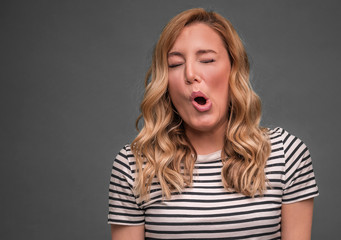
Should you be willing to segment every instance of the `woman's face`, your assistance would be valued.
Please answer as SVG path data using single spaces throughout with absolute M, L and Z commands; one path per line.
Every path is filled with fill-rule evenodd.
M 213 133 L 225 129 L 227 123 L 228 107 L 228 84 L 231 67 L 229 56 L 221 38 L 216 31 L 207 25 L 202 23 L 194 23 L 184 28 L 176 40 L 168 55 L 168 70 L 169 78 L 168 89 L 173 104 L 184 122 L 186 131 L 196 131 Z

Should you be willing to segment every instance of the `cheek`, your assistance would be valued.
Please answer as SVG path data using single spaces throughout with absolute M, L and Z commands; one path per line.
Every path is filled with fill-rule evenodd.
M 180 83 L 176 78 L 171 78 L 170 76 L 168 84 L 168 90 L 170 97 L 170 98 L 172 102 L 175 106 L 176 107 L 178 107 L 179 103 L 178 103 L 182 97 L 181 96 L 183 95 L 182 92 L 183 91 Z
M 172 101 L 173 101 L 175 97 L 178 93 L 178 83 L 173 79 L 169 79 L 168 86 L 168 90 Z
M 169 71 L 168 74 L 168 88 L 174 88 L 174 85 L 177 85 L 178 77 L 175 71 Z
M 168 75 L 168 89 L 170 94 L 174 97 L 183 95 L 185 92 L 185 86 L 183 78 L 182 79 L 180 71 L 170 71 Z
M 216 93 L 218 94 L 220 98 L 228 95 L 228 89 L 229 75 L 229 71 L 226 71 L 225 69 L 222 71 L 212 71 L 207 75 L 207 79 L 210 79 L 209 83 L 210 85 L 210 89 L 211 89 Z

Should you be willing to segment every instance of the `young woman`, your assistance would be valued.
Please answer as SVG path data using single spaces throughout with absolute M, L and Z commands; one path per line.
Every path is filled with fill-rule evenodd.
M 131 145 L 126 145 L 119 153 L 114 161 L 109 190 L 109 212 L 108 221 L 111 225 L 112 239 L 246 239 L 310 239 L 313 208 L 313 199 L 318 193 L 308 149 L 299 139 L 280 128 L 268 129 L 260 127 L 261 105 L 259 98 L 252 89 L 249 82 L 249 61 L 241 41 L 230 22 L 216 13 L 208 12 L 203 9 L 190 9 L 174 17 L 165 27 L 155 48 L 152 63 L 146 77 L 146 89 L 141 108 L 144 126 Z

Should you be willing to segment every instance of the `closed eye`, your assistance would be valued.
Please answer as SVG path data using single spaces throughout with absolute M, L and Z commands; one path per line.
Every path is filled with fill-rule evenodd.
M 183 64 L 181 63 L 177 64 L 172 64 L 167 67 L 171 68 L 174 68 L 179 66 Z
M 207 59 L 209 60 L 205 60 L 199 61 L 202 63 L 211 63 L 216 61 L 213 59 Z

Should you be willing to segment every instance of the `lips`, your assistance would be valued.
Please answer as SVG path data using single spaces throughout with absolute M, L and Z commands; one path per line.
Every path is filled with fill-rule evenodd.
M 199 112 L 203 112 L 211 110 L 212 104 L 209 98 L 206 97 L 202 92 L 198 91 L 195 92 L 192 92 L 191 97 L 190 95 L 190 100 L 195 109 L 199 111 Z

